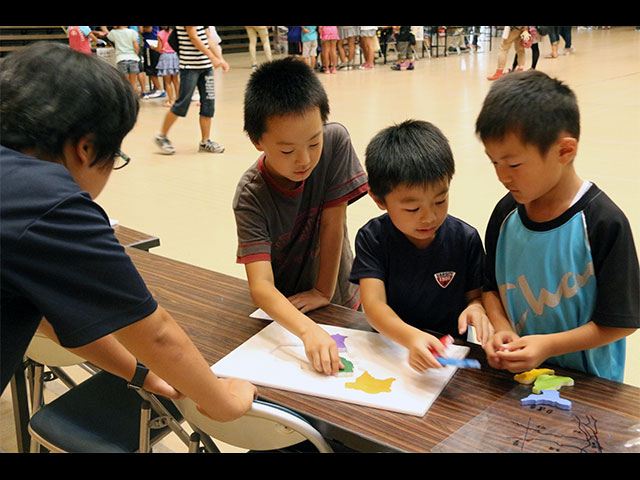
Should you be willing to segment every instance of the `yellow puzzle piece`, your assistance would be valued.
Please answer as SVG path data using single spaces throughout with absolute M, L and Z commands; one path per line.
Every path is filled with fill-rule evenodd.
M 556 371 L 549 369 L 543 368 L 541 369 L 535 369 L 515 375 L 514 378 L 516 381 L 522 384 L 532 384 L 538 376 L 545 374 L 548 375 L 554 375 Z
M 357 378 L 355 382 L 348 383 L 344 384 L 346 388 L 349 388 L 361 390 L 367 393 L 374 394 L 384 392 L 391 392 L 391 385 L 396 378 L 380 379 L 373 378 L 366 370 L 361 376 Z

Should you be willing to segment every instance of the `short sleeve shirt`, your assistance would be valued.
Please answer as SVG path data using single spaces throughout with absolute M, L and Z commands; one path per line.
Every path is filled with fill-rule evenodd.
M 593 184 L 578 201 L 559 217 L 551 221 L 539 223 L 528 218 L 525 207 L 517 204 L 509 193 L 496 205 L 486 231 L 487 265 L 486 290 L 498 291 L 508 317 L 519 335 L 545 334 L 568 331 L 592 321 L 601 326 L 628 328 L 638 328 L 640 324 L 640 288 L 638 260 L 630 226 L 624 214 L 607 195 Z M 589 350 L 570 353 L 549 359 L 550 363 L 618 381 L 623 379 L 625 356 L 625 338 L 611 344 Z
M 155 311 L 157 304 L 123 248 L 115 237 L 106 214 L 77 184 L 63 165 L 39 160 L 0 146 L 0 202 L 1 292 L 0 365 L 3 390 L 19 363 L 43 316 L 51 323 L 62 345 L 66 347 L 79 347 L 144 318 Z
M 320 222 L 323 209 L 346 202 L 351 204 L 368 192 L 367 177 L 351 143 L 350 137 L 345 127 L 337 123 L 330 123 L 324 126 L 323 150 L 319 161 L 311 175 L 294 190 L 285 190 L 279 187 L 265 169 L 263 156 L 244 174 L 238 184 L 233 203 L 238 239 L 237 262 L 245 264 L 257 261 L 271 261 L 276 288 L 287 297 L 314 287 L 318 270 Z M 335 253 L 341 257 L 337 286 L 332 302 L 352 308 L 359 307 L 358 287 L 349 283 L 348 278 L 353 258 L 346 225 L 342 251 Z
M 467 307 L 466 293 L 481 288 L 483 283 L 484 251 L 481 239 L 476 229 L 458 218 L 448 215 L 429 246 L 423 249 L 417 248 L 393 223 L 386 213 L 364 225 L 357 234 L 355 244 L 356 255 L 350 277 L 351 282 L 358 282 L 363 278 L 377 278 L 384 282 L 388 305 L 405 323 L 424 330 L 429 330 L 458 337 L 458 316 Z

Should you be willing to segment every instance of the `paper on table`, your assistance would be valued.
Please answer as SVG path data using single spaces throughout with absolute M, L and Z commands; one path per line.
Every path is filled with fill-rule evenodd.
M 261 309 L 258 309 L 251 314 L 250 313 L 250 317 L 260 319 L 269 320 L 273 321 L 273 319 Z

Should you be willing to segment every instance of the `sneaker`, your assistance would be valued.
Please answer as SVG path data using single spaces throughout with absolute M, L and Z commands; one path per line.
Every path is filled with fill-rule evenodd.
M 407 67 L 406 70 L 414 70 L 415 66 L 414 68 L 414 63 L 412 62 L 410 62 Z
M 153 90 L 152 92 L 145 94 L 143 94 L 142 98 L 145 99 L 161 98 L 166 96 L 166 92 L 162 90 Z
M 403 70 L 401 64 L 395 64 L 389 68 L 392 70 L 399 71 Z
M 494 80 L 498 79 L 502 77 L 503 71 L 500 69 L 498 69 L 493 75 L 488 77 L 488 80 Z
M 205 141 L 207 142 L 200 142 L 199 145 L 199 151 L 204 151 L 212 153 L 222 153 L 226 150 L 223 146 L 216 143 L 210 140 Z
M 164 136 L 157 134 L 154 140 L 156 145 L 161 149 L 163 153 L 167 154 L 171 154 L 175 153 L 175 150 L 168 138 Z

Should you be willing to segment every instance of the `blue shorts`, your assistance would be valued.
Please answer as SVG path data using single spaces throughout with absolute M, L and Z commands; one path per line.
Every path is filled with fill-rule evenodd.
M 180 69 L 180 83 L 178 99 L 171 108 L 171 112 L 180 117 L 185 117 L 189 108 L 196 86 L 200 96 L 200 116 L 212 118 L 214 116 L 215 102 L 214 73 L 213 68 L 199 69 L 183 69 Z

